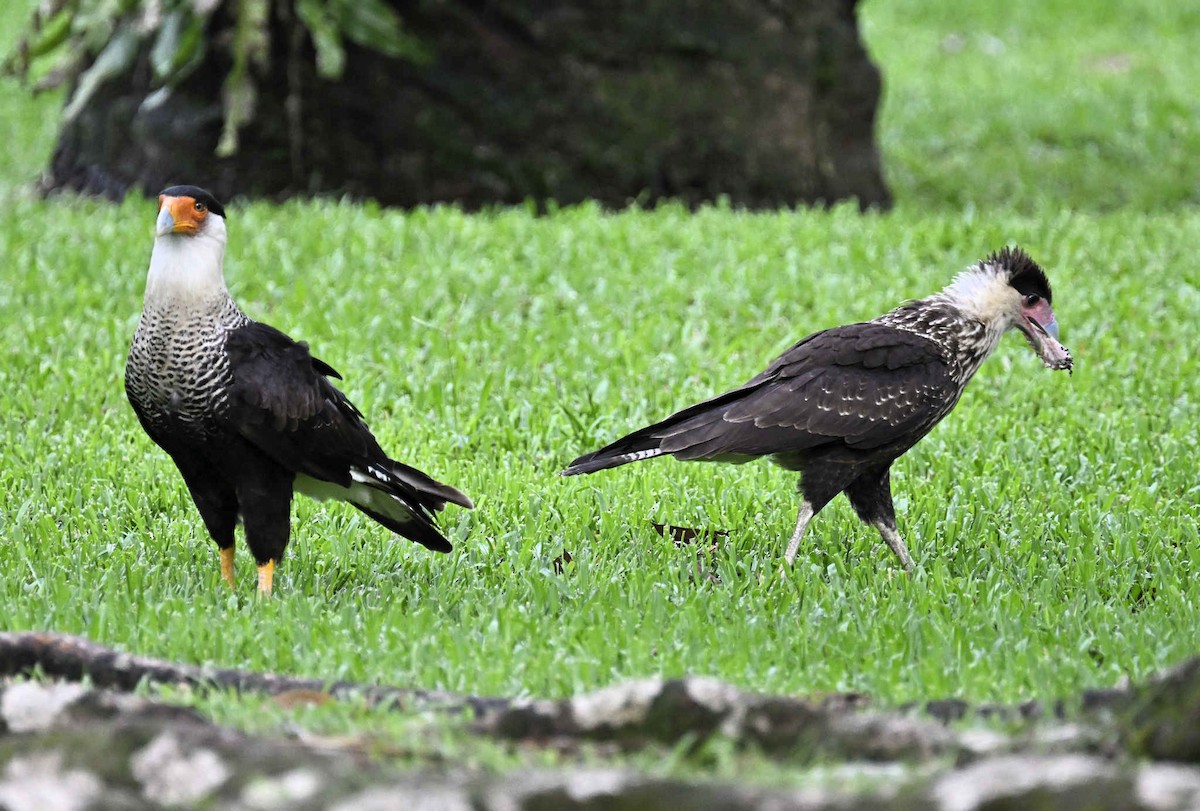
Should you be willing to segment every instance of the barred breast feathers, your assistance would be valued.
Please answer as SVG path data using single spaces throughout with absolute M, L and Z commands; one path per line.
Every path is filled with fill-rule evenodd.
M 126 387 L 131 399 L 152 417 L 155 412 L 188 423 L 204 423 L 223 402 L 230 378 L 224 340 L 229 331 L 249 322 L 228 293 L 221 270 L 226 236 L 223 218 L 213 217 L 204 232 L 187 238 L 156 239 L 147 276 L 143 311 L 130 349 L 126 370 Z

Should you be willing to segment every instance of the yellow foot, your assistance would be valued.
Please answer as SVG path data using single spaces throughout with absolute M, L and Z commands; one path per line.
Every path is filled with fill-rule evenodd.
M 234 576 L 234 547 L 220 548 L 220 562 L 221 576 L 232 590 L 236 590 Z
M 258 566 L 258 593 L 263 596 L 270 596 L 272 592 L 273 575 L 276 562 L 272 559 Z

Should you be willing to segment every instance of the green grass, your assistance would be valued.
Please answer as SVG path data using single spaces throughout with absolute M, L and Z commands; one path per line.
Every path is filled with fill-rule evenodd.
M 1192 51 L 1200 29 L 1200 5 L 1152 0 L 1019 0 L 1004 3 L 900 0 L 864 0 L 862 17 L 867 46 L 882 68 L 885 89 L 879 134 L 887 176 L 902 206 L 1034 212 L 1064 208 L 1104 211 L 1134 210 L 1172 212 L 1180 205 L 1200 203 L 1200 100 L 1194 91 L 1200 70 Z
M 888 80 L 880 137 L 899 206 L 889 214 L 859 214 L 855 208 L 751 214 L 715 207 L 691 214 L 675 206 L 610 214 L 585 205 L 538 218 L 519 208 L 468 216 L 450 207 L 403 212 L 332 202 L 231 205 L 227 279 L 246 311 L 291 333 L 339 370 L 387 450 L 472 494 L 476 511 L 448 510 L 444 523 L 457 549 L 441 557 L 389 535 L 349 508 L 297 501 L 291 547 L 270 602 L 253 599 L 251 558 L 240 549 L 241 589 L 233 596 L 219 581 L 215 552 L 171 463 L 141 432 L 121 390 L 124 356 L 138 315 L 154 212 L 149 202 L 35 201 L 25 190 L 47 158 L 57 97 L 29 101 L 11 82 L 0 87 L 0 113 L 17 128 L 0 152 L 0 313 L 0 628 L 74 632 L 139 653 L 196 662 L 486 694 L 562 695 L 648 674 L 704 673 L 761 691 L 865 690 L 887 701 L 955 695 L 978 700 L 1057 696 L 1148 674 L 1200 650 L 1196 461 L 1200 415 L 1200 274 L 1191 252 L 1200 239 L 1197 190 L 1199 63 L 1183 56 L 1200 23 L 1195 12 L 1132 4 L 1010 2 L 998 18 L 986 3 L 892 4 L 871 0 L 864 10 L 869 43 Z M 735 467 L 657 461 L 565 481 L 554 474 L 577 454 L 748 378 L 791 342 L 816 329 L 875 316 L 903 299 L 930 293 L 983 253 L 1018 241 L 1049 269 L 1064 340 L 1078 360 L 1074 377 L 1046 372 L 1014 336 L 982 369 L 955 412 L 893 470 L 898 511 L 919 572 L 903 577 L 876 535 L 839 499 L 814 521 L 796 569 L 780 576 L 782 550 L 796 515 L 795 477 L 764 463 Z M 660 539 L 650 521 L 732 530 L 697 573 L 697 550 Z M 1090 58 L 1129 53 L 1129 69 L 1094 71 Z M 552 562 L 567 549 L 574 559 L 559 575 Z M 8 43 L 15 13 L 2 17 Z
M 123 357 L 137 315 L 153 210 L 141 200 L 115 206 L 87 202 L 13 203 L 0 231 L 10 276 L 0 307 L 12 315 L 0 328 L 4 465 L 1 605 L 9 628 L 55 628 L 169 658 L 493 694 L 563 694 L 645 674 L 709 673 L 751 688 L 789 692 L 859 689 L 897 701 L 928 694 L 1014 699 L 1138 676 L 1196 650 L 1196 368 L 1198 277 L 1188 254 L 1200 235 L 1199 216 L 1078 215 L 972 223 L 959 216 L 860 216 L 853 208 L 768 215 L 674 209 L 611 215 L 584 206 L 539 219 L 519 209 L 474 216 L 447 209 L 407 213 L 325 203 L 239 206 L 231 210 L 230 284 L 249 312 L 286 328 L 347 375 L 345 388 L 369 416 L 385 448 L 466 489 L 480 506 L 446 516 L 457 550 L 445 558 L 391 537 L 350 509 L 298 501 L 293 546 L 271 603 L 253 600 L 250 559 L 242 552 L 242 591 L 234 598 L 219 583 L 215 553 L 169 460 L 142 435 L 120 389 Z M 922 571 L 903 578 L 875 535 L 838 502 L 817 519 L 800 565 L 781 579 L 779 557 L 796 509 L 793 476 L 763 463 L 732 468 L 658 461 L 572 480 L 554 475 L 576 453 L 749 376 L 791 340 L 809 330 L 872 316 L 900 298 L 934 289 L 983 249 L 1019 240 L 1045 262 L 1057 287 L 1059 317 L 1079 364 L 1074 377 L 1046 372 L 1014 336 L 984 368 L 953 415 L 898 465 L 895 483 L 903 526 Z M 696 549 L 677 547 L 654 534 L 650 520 L 734 530 L 706 566 L 721 582 L 694 577 Z M 565 548 L 575 559 L 560 576 L 551 563 Z

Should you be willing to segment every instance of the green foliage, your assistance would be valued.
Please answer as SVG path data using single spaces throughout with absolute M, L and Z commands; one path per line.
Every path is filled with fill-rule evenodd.
M 256 102 L 257 92 L 249 70 L 252 61 L 261 66 L 268 60 L 269 48 L 269 0 L 238 0 L 232 52 L 233 63 L 225 82 L 224 97 L 225 118 L 223 131 L 216 150 L 217 156 L 226 157 L 236 153 L 238 144 L 238 133 L 241 127 L 253 118 Z
M 385 0 L 296 0 L 295 11 L 310 33 L 316 52 L 318 74 L 329 79 L 338 79 L 343 73 L 345 57 L 342 41 L 344 37 L 363 46 L 391 56 L 426 62 L 431 57 L 423 43 L 403 30 L 401 20 Z
M 404 30 L 400 17 L 384 0 L 98 0 L 48 0 L 36 8 L 27 30 L 4 63 L 4 73 L 27 79 L 35 76 L 38 90 L 73 84 L 72 96 L 63 114 L 67 122 L 79 112 L 104 82 L 131 71 L 142 48 L 148 44 L 153 87 L 168 89 L 185 80 L 200 66 L 209 47 L 226 47 L 231 65 L 223 83 L 224 126 L 216 153 L 224 157 L 237 151 L 239 129 L 254 118 L 257 93 L 254 65 L 260 74 L 270 60 L 271 14 L 296 15 L 312 39 L 319 76 L 335 81 L 344 69 L 343 39 L 393 57 L 422 61 L 430 57 L 423 45 Z M 224 13 L 233 18 L 232 35 L 225 46 L 213 22 Z

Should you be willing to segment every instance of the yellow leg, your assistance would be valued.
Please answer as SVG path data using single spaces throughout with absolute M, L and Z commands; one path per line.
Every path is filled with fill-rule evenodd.
M 221 575 L 230 588 L 236 590 L 234 576 L 234 547 L 220 549 L 220 563 Z
M 258 566 L 258 591 L 261 596 L 270 596 L 272 592 L 273 575 L 276 562 L 272 559 Z

